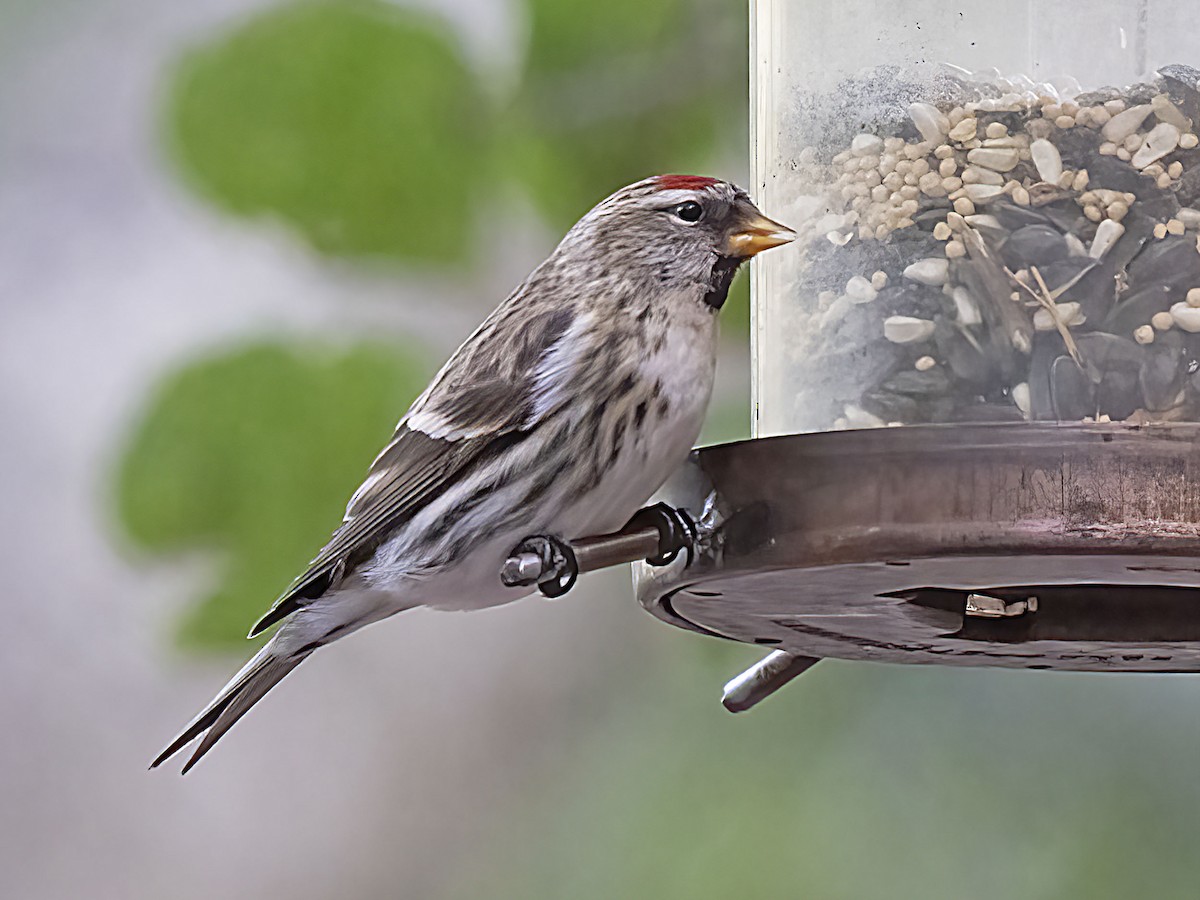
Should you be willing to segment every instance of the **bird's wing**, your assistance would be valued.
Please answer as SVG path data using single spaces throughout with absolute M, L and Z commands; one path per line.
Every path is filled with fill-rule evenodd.
M 508 303 L 497 310 L 455 354 L 400 423 L 391 441 L 374 461 L 365 480 L 349 502 L 344 521 L 327 544 L 249 633 L 254 636 L 327 591 L 361 563 L 400 525 L 450 485 L 482 457 L 495 453 L 526 437 L 568 394 L 566 387 L 578 356 L 568 338 L 575 316 L 559 311 L 520 318 Z

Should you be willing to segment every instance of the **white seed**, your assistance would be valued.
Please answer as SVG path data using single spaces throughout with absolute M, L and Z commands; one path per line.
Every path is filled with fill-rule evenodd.
M 1164 173 L 1156 179 L 1156 185 L 1161 189 L 1167 189 L 1171 187 L 1172 181 L 1171 176 L 1165 173 Z
M 974 298 L 966 288 L 959 286 L 953 289 L 951 296 L 955 304 L 958 321 L 962 326 L 974 326 L 982 323 L 982 317 L 977 303 Z
M 1100 155 L 1113 156 L 1117 154 L 1118 148 L 1116 144 L 1112 142 L 1103 142 L 1100 146 L 1098 151 Z
M 1132 157 L 1131 153 L 1123 147 L 1119 147 L 1116 154 L 1119 159 L 1126 162 L 1130 161 Z
M 1172 103 L 1167 94 L 1161 94 L 1154 97 L 1151 102 L 1155 115 L 1160 122 L 1170 124 L 1182 131 L 1188 130 L 1192 124 L 1191 120 L 1183 114 L 1181 110 Z
M 827 233 L 826 237 L 830 242 L 836 246 L 844 246 L 851 240 L 853 236 L 851 232 L 842 232 L 834 230 Z
M 1041 112 L 1044 118 L 1052 120 L 1062 114 L 1062 108 L 1058 103 L 1050 102 L 1042 106 Z
M 948 259 L 957 259 L 965 257 L 967 252 L 965 245 L 960 239 L 956 238 L 945 244 L 945 254 Z
M 1133 156 L 1132 162 L 1135 167 L 1142 169 L 1175 150 L 1178 146 L 1181 135 L 1179 128 L 1166 122 L 1157 125 L 1147 136 L 1141 147 Z
M 1033 142 L 1030 146 L 1032 160 L 1042 180 L 1051 183 L 1056 183 L 1063 173 L 1063 168 L 1061 155 L 1055 146 L 1048 140 L 1041 139 Z
M 935 239 L 941 241 L 947 241 L 952 235 L 952 231 L 950 227 L 946 222 L 943 221 L 936 224 L 932 232 Z
M 1094 259 L 1101 259 L 1125 233 L 1125 227 L 1111 218 L 1100 223 L 1088 252 L 1089 256 Z
M 1171 218 L 1166 224 L 1167 232 L 1171 235 L 1180 236 L 1184 234 L 1186 229 L 1183 222 L 1176 218 Z
M 924 193 L 932 195 L 934 191 L 941 188 L 941 177 L 935 172 L 927 172 L 919 176 L 917 181 L 917 185 Z
M 965 197 L 969 199 L 976 204 L 988 202 L 997 198 L 1004 194 L 1004 189 L 1000 186 L 981 184 L 969 184 L 964 186 Z
M 1169 165 L 1167 169 L 1167 173 L 1173 180 L 1178 179 L 1182 176 L 1184 169 L 1183 165 L 1181 161 L 1176 160 Z
M 1195 230 L 1200 228 L 1200 211 L 1189 207 L 1185 207 L 1180 209 L 1176 215 L 1185 225 L 1189 229 Z
M 855 405 L 847 404 L 844 409 L 844 420 L 846 428 L 857 429 L 876 428 L 885 427 L 886 423 L 878 417 Z
M 1200 145 L 1200 136 L 1190 132 L 1181 135 L 1180 142 L 1180 147 L 1183 149 L 1193 149 Z
M 1089 124 L 1095 127 L 1102 127 L 1110 121 L 1111 115 L 1103 106 L 1089 107 Z
M 1065 190 L 1070 189 L 1073 183 L 1075 176 L 1075 172 L 1072 170 L 1065 170 L 1057 183 L 1059 187 Z
M 1186 303 L 1190 306 L 1197 308 L 1200 308 L 1200 288 L 1194 288 L 1189 290 L 1186 296 Z
M 1097 205 L 1085 205 L 1083 211 L 1086 218 L 1093 222 L 1099 223 L 1104 217 L 1103 211 Z
M 957 162 L 952 158 L 942 159 L 938 167 L 938 172 L 943 178 L 947 178 L 956 174 L 957 170 Z
M 954 141 L 961 143 L 975 138 L 977 130 L 977 120 L 972 117 L 966 117 L 953 126 L 949 132 L 949 138 Z
M 985 133 L 987 138 L 994 139 L 1007 136 L 1008 131 L 1005 125 L 1000 122 L 992 122 L 986 126 Z
M 910 280 L 930 286 L 942 286 L 947 282 L 949 275 L 947 260 L 934 257 L 927 257 L 919 260 L 909 265 L 903 272 L 904 277 Z
M 1167 228 L 1165 223 L 1158 223 L 1154 226 L 1153 233 L 1155 238 L 1161 240 L 1167 236 Z
M 1122 144 L 1123 148 L 1133 153 L 1139 149 L 1144 142 L 1145 136 L 1139 133 L 1135 133 L 1126 137 Z
M 1031 197 L 1027 189 L 1023 187 L 1018 187 L 1013 191 L 1012 198 L 1015 203 L 1020 206 L 1029 206 L 1031 203 Z
M 1071 189 L 1077 191 L 1084 191 L 1089 184 L 1090 178 L 1089 172 L 1086 169 L 1077 171 L 1072 182 Z
M 1106 210 L 1108 218 L 1114 222 L 1120 222 L 1129 213 L 1129 205 L 1122 200 L 1118 200 L 1109 204 Z
M 968 152 L 968 161 L 972 163 L 997 172 L 1007 172 L 1016 166 L 1020 161 L 1020 154 L 1017 150 L 1010 148 L 979 148 Z
M 931 356 L 926 355 L 919 358 L 915 361 L 914 366 L 918 371 L 926 371 L 936 366 L 936 360 Z
M 941 183 L 944 190 L 948 193 L 956 191 L 964 185 L 962 179 L 955 176 L 943 178 Z
M 1011 397 L 1014 403 L 1024 416 L 1028 416 L 1031 408 L 1030 389 L 1028 383 L 1023 382 L 1014 386 L 1011 391 Z
M 950 144 L 940 144 L 934 151 L 934 156 L 940 160 L 945 160 L 953 157 L 956 151 Z
M 1186 332 L 1193 333 L 1200 333 L 1200 309 L 1185 302 L 1179 302 L 1172 305 L 1170 309 L 1170 314 L 1175 325 Z
M 883 329 L 885 338 L 891 342 L 901 344 L 918 342 L 926 340 L 932 336 L 936 327 L 933 321 L 907 316 L 891 316 L 884 320 Z
M 964 184 L 985 184 L 999 186 L 1003 185 L 1004 181 L 1003 176 L 997 172 L 978 166 L 969 166 L 963 171 L 962 178 Z
M 847 283 L 844 291 L 851 301 L 859 304 L 873 301 L 877 297 L 877 292 L 868 279 L 860 275 L 855 275 Z
M 918 102 L 910 105 L 908 109 L 909 116 L 925 140 L 934 144 L 939 144 L 943 142 L 950 129 L 949 119 L 932 104 Z
M 1156 330 L 1163 331 L 1170 330 L 1174 324 L 1174 318 L 1170 312 L 1163 311 L 1154 314 L 1151 319 L 1151 324 Z
M 963 217 L 974 215 L 976 211 L 974 204 L 969 198 L 963 197 L 954 201 L 954 211 Z
M 1105 102 L 1102 107 L 1114 117 L 1126 109 L 1126 103 L 1122 100 L 1118 99 L 1114 99 Z
M 1054 119 L 1055 126 L 1060 129 L 1065 130 L 1073 128 L 1076 123 L 1074 117 L 1067 115 L 1061 115 Z
M 1002 234 L 1004 230 L 1000 222 L 995 216 L 988 214 L 977 214 L 965 218 L 965 223 L 978 230 L 991 230 Z
M 1136 342 L 1144 345 L 1154 342 L 1155 332 L 1152 326 L 1148 325 L 1142 325 L 1134 330 L 1133 335 Z
M 882 151 L 884 146 L 881 138 L 872 134 L 859 134 L 851 141 L 851 151 L 854 156 L 861 157 L 872 155 L 879 155 Z
M 1035 329 L 1039 331 L 1048 331 L 1055 330 L 1057 326 L 1054 315 L 1047 308 L 1040 308 L 1034 313 L 1033 320 Z M 1068 325 L 1075 324 L 1080 312 L 1080 304 L 1072 302 L 1057 303 L 1058 320 Z
M 1102 135 L 1106 140 L 1119 143 L 1138 130 L 1147 117 L 1153 112 L 1153 107 L 1149 104 L 1143 104 L 1116 112 L 1102 130 Z M 1107 103 L 1105 107 L 1112 111 Z

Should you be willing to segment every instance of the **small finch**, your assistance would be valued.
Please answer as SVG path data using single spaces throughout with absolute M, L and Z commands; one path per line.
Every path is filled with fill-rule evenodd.
M 684 459 L 698 436 L 711 392 L 716 361 L 717 317 L 739 265 L 759 251 L 791 241 L 795 234 L 762 215 L 744 191 L 729 183 L 700 176 L 663 175 L 632 184 L 604 200 L 572 227 L 559 245 L 456 351 L 402 419 L 348 505 L 343 523 L 315 559 L 250 632 L 251 637 L 280 622 L 282 627 L 151 764 L 157 766 L 197 737 L 204 737 L 182 771 L 186 772 L 265 694 L 314 651 L 367 625 L 416 606 L 461 610 L 497 606 L 531 593 L 533 587 L 505 587 L 499 576 L 507 555 L 525 536 L 542 533 L 566 541 L 619 530 Z

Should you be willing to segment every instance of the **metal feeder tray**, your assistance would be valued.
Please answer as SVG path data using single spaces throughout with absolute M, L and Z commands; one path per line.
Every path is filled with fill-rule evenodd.
M 505 585 L 535 585 L 552 598 L 568 592 L 580 573 L 637 559 L 638 599 L 647 610 L 670 625 L 721 638 L 772 647 L 774 652 L 726 686 L 724 705 L 734 712 L 749 708 L 822 658 L 950 665 L 1085 671 L 1200 672 L 1200 425 L 1007 424 L 922 426 L 806 434 L 745 441 L 699 449 L 660 493 L 660 503 L 642 510 L 620 532 L 567 542 L 545 535 L 532 535 L 515 547 L 500 576 Z
M 659 567 L 638 565 L 638 599 L 652 615 L 681 628 L 777 650 L 726 688 L 726 706 L 736 711 L 749 707 L 821 658 L 1079 671 L 1200 672 L 1200 486 L 1200 425 L 1018 424 L 922 426 L 793 435 L 701 448 L 663 491 L 662 500 L 709 520 L 694 559 Z

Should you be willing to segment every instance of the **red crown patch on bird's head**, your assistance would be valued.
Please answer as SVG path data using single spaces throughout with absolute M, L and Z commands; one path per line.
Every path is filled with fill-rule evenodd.
M 657 176 L 656 180 L 658 189 L 663 190 L 697 190 L 713 186 L 719 183 L 717 179 L 704 176 L 673 174 Z

